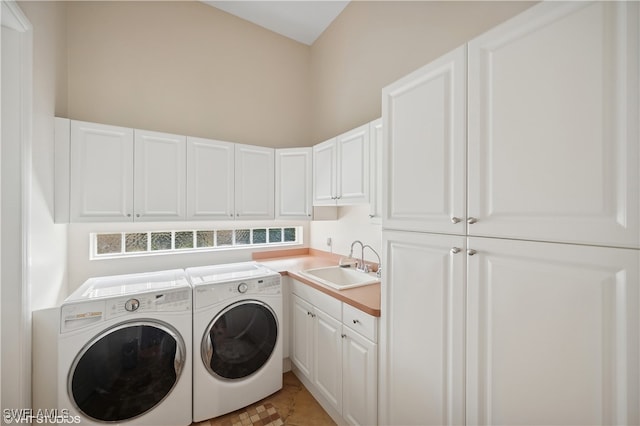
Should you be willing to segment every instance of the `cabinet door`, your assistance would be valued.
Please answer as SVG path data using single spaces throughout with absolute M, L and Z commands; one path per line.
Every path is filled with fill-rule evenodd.
M 385 263 L 381 285 L 382 302 L 380 380 L 380 424 L 407 425 L 460 425 L 464 423 L 464 333 L 465 299 L 464 271 L 465 259 L 464 249 L 465 239 L 461 236 L 426 234 L 386 230 L 383 234 L 383 247 Z
M 369 125 L 366 124 L 341 135 L 336 138 L 338 153 L 337 199 L 338 205 L 362 204 L 369 202 L 369 167 L 370 163 L 369 152 Z
M 640 255 L 637 250 L 480 238 L 470 238 L 468 246 L 478 253 L 468 257 L 467 381 L 467 423 L 477 425 L 503 424 L 538 425 L 639 424 L 639 361 L 638 352 L 639 322 L 639 293 L 638 288 Z
M 313 355 L 313 341 L 314 321 L 312 317 L 313 308 L 310 304 L 297 296 L 292 294 L 292 323 L 291 360 L 302 373 L 312 381 Z
M 276 219 L 304 219 L 308 220 L 311 218 L 312 192 L 312 148 L 293 148 L 289 149 L 277 149 L 275 153 L 276 157 Z
M 466 160 L 466 51 L 464 45 L 383 89 L 383 131 L 386 135 L 384 148 L 385 204 L 383 215 L 383 227 L 388 229 L 411 230 L 461 234 L 465 234 Z
M 274 199 L 275 195 L 274 184 L 275 174 L 274 149 L 256 146 L 236 144 L 235 157 L 235 205 L 236 219 L 244 220 L 265 219 L 274 219 Z
M 378 425 L 377 418 L 377 345 L 347 327 L 343 325 L 343 406 L 342 417 L 351 425 Z
M 469 43 L 469 215 L 478 221 L 469 227 L 468 234 L 628 247 L 638 247 L 640 243 L 639 210 L 638 60 L 640 51 L 638 32 L 639 3 L 635 2 L 543 2 L 481 36 Z
M 176 135 L 140 130 L 135 130 L 135 221 L 162 221 L 181 220 L 185 219 L 186 195 L 186 137 Z
M 369 189 L 370 199 L 370 217 L 373 223 L 381 224 L 382 208 L 383 205 L 382 200 L 383 186 L 382 179 L 383 137 L 382 118 L 373 121 L 369 124 L 370 128 L 369 132 L 370 142 L 370 185 Z
M 132 129 L 77 121 L 71 121 L 70 140 L 70 218 L 71 222 L 113 222 L 132 221 L 133 207 L 133 162 L 134 138 Z
M 342 412 L 342 340 L 341 334 L 342 326 L 340 321 L 323 312 L 322 310 L 315 308 L 314 315 L 314 333 L 315 339 L 314 346 L 315 356 L 313 374 L 313 381 L 319 391 L 333 407 L 340 413 Z
M 337 176 L 337 150 L 336 139 L 334 138 L 313 146 L 313 205 L 319 206 L 324 205 L 336 205 L 336 200 L 337 184 L 336 180 Z
M 234 172 L 235 168 L 234 157 L 234 144 L 226 142 L 191 137 L 187 137 L 187 220 L 197 220 L 234 219 Z

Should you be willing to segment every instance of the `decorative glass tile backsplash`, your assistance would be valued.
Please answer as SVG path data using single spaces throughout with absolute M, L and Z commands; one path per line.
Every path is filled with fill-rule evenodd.
M 168 231 L 101 233 L 91 234 L 92 258 L 99 258 L 118 257 L 130 255 L 142 255 L 158 253 L 170 253 L 174 251 L 192 251 L 226 249 L 236 247 L 261 246 L 265 245 L 298 244 L 302 242 L 302 229 L 298 227 L 271 227 L 267 228 L 240 229 L 215 229 Z

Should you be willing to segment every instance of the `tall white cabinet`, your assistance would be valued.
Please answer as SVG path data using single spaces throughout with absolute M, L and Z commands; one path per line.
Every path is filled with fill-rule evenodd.
M 383 256 L 380 412 L 382 424 L 518 424 L 555 425 L 640 423 L 640 332 L 639 121 L 640 5 L 633 2 L 541 3 L 395 83 L 383 90 L 385 197 L 383 213 Z
M 638 2 L 608 2 L 552 4 L 542 3 L 535 9 L 469 42 L 469 216 L 478 220 L 469 227 L 469 234 L 628 247 L 640 247 L 640 231 L 638 144 Z

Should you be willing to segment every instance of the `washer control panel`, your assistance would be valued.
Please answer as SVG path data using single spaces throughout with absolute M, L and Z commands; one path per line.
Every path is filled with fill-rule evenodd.
M 192 310 L 192 288 L 182 288 L 180 289 L 154 293 L 138 294 L 101 300 L 72 303 L 61 306 L 60 330 L 62 333 L 87 327 L 102 321 L 134 314 L 139 315 L 156 312 L 183 312 Z
M 162 292 L 135 295 L 107 300 L 107 319 L 118 317 L 133 313 L 158 312 L 174 312 L 187 311 L 191 309 L 191 290 L 185 287 L 184 289 Z
M 227 300 L 239 297 L 281 295 L 281 278 L 279 274 L 276 275 L 229 282 L 205 284 L 194 287 L 194 309 L 205 307 Z

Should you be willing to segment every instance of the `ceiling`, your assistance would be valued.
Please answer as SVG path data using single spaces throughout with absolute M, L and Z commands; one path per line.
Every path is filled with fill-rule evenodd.
M 260 1 L 229 0 L 225 1 L 202 1 L 205 3 L 287 37 L 305 44 L 311 45 L 344 9 L 350 1 L 325 0 L 277 1 L 264 0 Z

